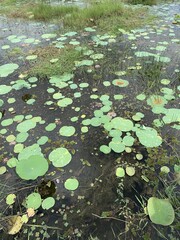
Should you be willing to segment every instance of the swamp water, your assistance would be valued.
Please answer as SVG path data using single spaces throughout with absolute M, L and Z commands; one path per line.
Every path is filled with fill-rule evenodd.
M 57 26 L 39 23 L 14 22 L 4 17 L 0 18 L 1 33 L 0 40 L 0 147 L 1 181 L 0 200 L 1 204 L 0 211 L 2 229 L 9 231 L 9 220 L 13 216 L 27 217 L 26 209 L 35 209 L 35 215 L 28 212 L 29 220 L 16 235 L 11 236 L 4 232 L 0 232 L 1 239 L 108 239 L 179 239 L 177 228 L 177 220 L 170 226 L 164 226 L 153 224 L 143 211 L 148 199 L 153 196 L 164 198 L 170 197 L 164 190 L 168 186 L 176 186 L 178 172 L 180 115 L 179 104 L 180 87 L 179 82 L 180 77 L 179 68 L 179 45 L 180 33 L 178 24 L 173 24 L 175 15 L 180 9 L 179 3 L 172 3 L 151 7 L 152 11 L 160 16 L 157 24 L 129 32 L 119 29 L 119 35 L 115 36 L 107 34 L 101 35 L 96 33 L 96 28 L 86 28 L 81 32 L 68 32 L 62 35 L 56 33 Z M 83 59 L 75 62 L 72 72 L 50 77 L 32 76 L 27 76 L 28 69 L 37 64 L 39 56 L 34 50 L 38 45 L 47 47 L 54 45 L 58 50 L 68 46 L 83 53 Z M 51 64 L 58 64 L 58 59 L 51 58 Z

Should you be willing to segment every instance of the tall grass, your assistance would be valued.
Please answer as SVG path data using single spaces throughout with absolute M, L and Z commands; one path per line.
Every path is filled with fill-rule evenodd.
M 71 14 L 75 12 L 79 12 L 79 8 L 76 6 L 53 6 L 41 3 L 36 5 L 32 8 L 32 12 L 34 16 L 34 19 L 47 21 L 54 18 L 61 18 L 65 16 L 67 14 Z

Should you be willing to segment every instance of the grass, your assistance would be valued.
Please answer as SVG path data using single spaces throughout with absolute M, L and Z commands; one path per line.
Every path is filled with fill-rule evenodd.
M 107 0 L 104 0 L 104 1 L 94 4 L 86 8 L 82 9 L 79 12 L 75 12 L 70 15 L 65 17 L 63 21 L 64 27 L 68 27 L 74 29 L 81 29 L 87 26 L 97 26 L 100 30 L 105 31 L 115 32 L 119 28 L 123 28 L 127 30 L 134 28 L 141 25 L 143 21 L 142 20 L 146 11 L 145 9 L 134 9 L 130 7 L 125 6 L 120 2 L 116 0 L 111 1 Z
M 135 4 L 133 5 L 139 4 L 148 5 L 152 5 L 157 4 L 157 0 L 128 0 L 126 1 L 130 4 Z
M 18 5 L 16 4 L 16 0 L 0 0 L 7 7 L 1 9 L 0 12 L 4 11 L 8 16 L 15 17 L 37 20 L 48 21 L 55 20 L 62 23 L 65 31 L 70 29 L 75 30 L 79 30 L 89 26 L 95 26 L 102 32 L 117 32 L 118 28 L 123 28 L 126 30 L 128 30 L 139 27 L 145 24 L 148 20 L 147 15 L 147 11 L 146 7 L 137 7 L 125 6 L 121 1 L 115 0 L 102 0 L 98 2 L 91 1 L 88 6 L 84 8 L 80 8 L 76 6 L 65 6 L 61 5 L 57 6 L 51 6 L 44 3 L 36 3 L 32 0 L 33 1 L 25 1 Z
M 43 76 L 49 76 L 62 74 L 66 72 L 72 72 L 74 67 L 74 62 L 82 59 L 82 55 L 83 56 L 81 51 L 78 51 L 73 48 L 68 46 L 63 49 L 58 49 L 52 46 L 46 46 L 48 47 L 39 48 L 35 50 L 33 54 L 35 54 L 38 56 L 37 60 L 38 61 L 33 63 L 28 72 L 29 76 L 30 75 L 36 76 L 34 75 Z M 55 59 L 58 58 L 58 60 L 55 64 L 50 62 L 51 59 Z
M 32 9 L 33 16 L 34 14 L 34 19 L 39 20 L 47 21 L 54 18 L 62 18 L 68 14 L 73 14 L 75 12 L 79 12 L 79 8 L 76 6 L 52 6 L 41 3 L 37 5 Z

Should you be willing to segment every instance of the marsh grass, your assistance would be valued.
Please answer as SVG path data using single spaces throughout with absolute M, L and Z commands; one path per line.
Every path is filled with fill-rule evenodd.
M 88 7 L 80 10 L 79 12 L 75 12 L 70 15 L 66 16 L 63 21 L 64 27 L 69 27 L 75 29 L 81 29 L 87 26 L 95 26 L 99 27 L 100 30 L 105 31 L 109 31 L 113 32 L 117 31 L 118 28 L 123 28 L 127 30 L 134 28 L 141 25 L 143 21 L 142 20 L 147 9 L 143 8 L 139 9 L 134 9 L 129 6 L 130 7 L 123 5 L 120 1 L 114 0 L 113 1 L 105 0 L 103 1 L 95 4 L 95 3 Z
M 48 21 L 56 20 L 56 22 L 61 23 L 64 27 L 63 32 L 70 29 L 75 30 L 80 30 L 86 27 L 91 26 L 89 27 L 96 26 L 100 32 L 117 32 L 118 28 L 123 28 L 126 30 L 128 30 L 139 27 L 145 23 L 149 22 L 147 15 L 147 7 L 133 7 L 125 5 L 120 1 L 116 0 L 103 0 L 99 2 L 95 1 L 90 1 L 85 8 L 80 8 L 76 6 L 62 6 L 64 5 L 53 6 L 46 4 L 42 2 L 36 4 L 35 1 L 24 1 L 17 5 L 15 0 L 0 0 L 7 7 L 0 9 L 0 12 L 4 11 L 7 15 L 12 17 L 19 18 L 23 18 L 35 20 Z
M 79 12 L 79 8 L 76 6 L 53 6 L 41 3 L 36 5 L 32 8 L 32 12 L 34 16 L 34 19 L 39 20 L 47 21 L 51 19 L 58 18 L 62 18 L 68 14 L 73 14 L 75 12 Z
M 130 4 L 134 4 L 134 5 L 138 4 L 149 5 L 153 5 L 157 4 L 157 0 L 128 0 L 126 1 Z
M 62 74 L 66 72 L 72 72 L 74 67 L 74 62 L 80 60 L 81 60 L 83 55 L 81 51 L 78 51 L 73 48 L 68 46 L 62 49 L 58 49 L 52 46 L 46 46 L 48 47 L 39 48 L 35 50 L 33 54 L 35 54 L 38 56 L 37 61 L 33 62 L 28 72 L 29 75 L 45 76 L 49 77 L 49 76 Z M 51 59 L 55 59 L 58 58 L 58 60 L 55 64 L 50 62 Z

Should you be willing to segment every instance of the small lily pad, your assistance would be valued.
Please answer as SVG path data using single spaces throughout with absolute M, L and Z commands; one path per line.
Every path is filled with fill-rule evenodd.
M 68 190 L 74 191 L 75 190 L 78 188 L 79 184 L 78 180 L 74 178 L 70 178 L 66 180 L 64 184 L 65 188 Z
M 118 167 L 116 170 L 116 176 L 119 177 L 124 177 L 125 176 L 125 172 L 123 168 L 122 167 Z

